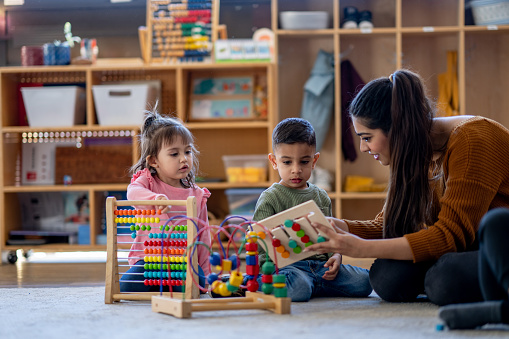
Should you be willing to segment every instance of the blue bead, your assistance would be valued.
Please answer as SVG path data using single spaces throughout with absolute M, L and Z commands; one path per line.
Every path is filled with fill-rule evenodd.
M 218 279 L 218 274 L 214 273 L 212 273 L 208 275 L 207 280 L 209 284 L 211 284 Z
M 220 253 L 214 252 L 209 257 L 210 264 L 214 266 L 217 266 L 221 264 L 221 258 L 219 254 Z

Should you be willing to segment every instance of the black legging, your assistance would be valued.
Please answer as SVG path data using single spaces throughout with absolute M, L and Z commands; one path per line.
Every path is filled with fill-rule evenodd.
M 479 280 L 484 300 L 508 300 L 509 278 L 509 249 L 507 245 L 509 244 L 509 208 L 499 208 L 491 210 L 485 215 L 481 221 L 479 231 L 480 248 L 479 263 Z
M 430 301 L 440 306 L 458 303 L 467 303 L 488 300 L 504 300 L 508 298 L 509 278 L 509 250 L 506 246 L 509 242 L 509 208 L 497 208 L 489 211 L 480 222 L 479 233 L 480 250 L 467 252 L 445 254 L 436 262 L 414 263 L 410 261 L 404 261 L 381 259 L 377 259 L 372 266 L 370 272 L 370 281 L 375 292 L 384 300 L 392 302 L 404 302 L 415 301 L 419 294 L 426 293 Z
M 383 300 L 391 302 L 407 302 L 416 301 L 419 294 L 426 294 L 429 300 L 433 303 L 441 306 L 456 303 L 462 303 L 482 301 L 483 299 L 479 284 L 478 273 L 478 250 L 458 253 L 448 253 L 444 255 L 436 262 L 425 262 L 415 263 L 408 261 L 381 259 L 376 259 L 370 270 L 370 281 L 374 290 Z

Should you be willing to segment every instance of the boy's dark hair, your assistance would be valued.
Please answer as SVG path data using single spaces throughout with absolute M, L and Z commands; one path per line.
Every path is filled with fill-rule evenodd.
M 316 147 L 316 137 L 314 129 L 310 122 L 304 119 L 298 118 L 287 118 L 278 123 L 276 127 L 274 128 L 272 136 L 272 146 L 274 150 L 280 144 L 285 144 L 304 143 L 312 147 Z

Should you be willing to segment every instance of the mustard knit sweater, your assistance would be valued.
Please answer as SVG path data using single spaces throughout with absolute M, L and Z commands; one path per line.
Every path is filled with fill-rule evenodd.
M 461 252 L 475 249 L 476 234 L 480 220 L 488 210 L 499 207 L 509 207 L 509 130 L 495 121 L 481 117 L 473 117 L 457 125 L 451 133 L 444 156 L 443 165 L 445 189 L 439 197 L 440 210 L 437 222 L 415 233 L 404 235 L 410 245 L 413 255 L 414 262 L 436 260 L 446 253 L 451 252 Z M 379 239 L 383 237 L 383 211 L 372 221 L 357 221 L 345 220 L 349 227 L 350 232 L 362 238 L 369 239 Z

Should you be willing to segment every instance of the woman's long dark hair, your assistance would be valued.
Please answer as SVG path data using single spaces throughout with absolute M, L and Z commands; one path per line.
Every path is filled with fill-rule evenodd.
M 390 157 L 390 176 L 384 214 L 384 238 L 400 237 L 407 234 L 416 232 L 421 229 L 434 218 L 433 203 L 433 191 L 430 185 L 430 169 L 433 153 L 432 141 L 430 136 L 433 119 L 435 114 L 430 101 L 426 95 L 426 89 L 420 76 L 408 70 L 398 70 L 388 78 L 379 78 L 368 83 L 356 96 L 350 106 L 350 115 L 359 120 L 362 124 L 371 129 L 381 129 L 389 139 Z

